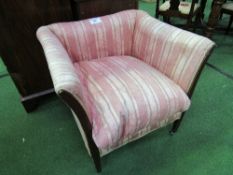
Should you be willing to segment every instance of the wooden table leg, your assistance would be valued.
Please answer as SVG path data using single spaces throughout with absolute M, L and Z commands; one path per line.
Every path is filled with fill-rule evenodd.
M 221 7 L 224 2 L 224 0 L 213 0 L 213 3 L 211 13 L 210 13 L 206 29 L 205 30 L 205 36 L 208 36 L 206 37 L 211 38 L 213 34 L 214 31 L 219 19 L 221 8 Z
M 206 7 L 207 0 L 201 0 L 200 5 L 201 3 L 201 10 L 200 17 L 203 21 L 204 15 L 205 17 L 204 11 Z

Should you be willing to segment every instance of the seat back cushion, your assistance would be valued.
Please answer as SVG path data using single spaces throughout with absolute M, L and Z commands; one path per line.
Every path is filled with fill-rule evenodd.
M 70 22 L 56 23 L 49 26 L 50 29 L 59 39 L 68 52 L 71 58 L 74 62 L 79 61 L 89 60 L 108 56 L 119 55 L 131 55 L 132 41 L 133 33 L 136 15 L 136 10 L 128 10 L 111 15 L 89 19 L 75 22 Z

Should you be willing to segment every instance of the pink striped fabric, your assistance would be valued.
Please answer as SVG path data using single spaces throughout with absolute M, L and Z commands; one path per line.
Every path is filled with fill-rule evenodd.
M 181 88 L 174 83 L 161 73 L 150 66 L 135 58 L 128 56 L 121 56 L 117 57 L 107 57 L 90 61 L 83 61 L 76 64 L 81 70 L 85 78 L 89 96 L 93 102 L 92 107 L 96 114 L 92 116 L 88 115 L 93 127 L 93 137 L 98 147 L 106 150 L 113 149 L 125 143 L 134 138 L 165 125 L 170 122 L 174 121 L 174 114 L 187 110 L 189 106 L 190 102 L 188 98 Z
M 61 90 L 65 90 L 75 95 L 77 99 L 81 98 L 82 94 L 80 78 L 77 73 L 78 69 L 75 69 L 72 61 L 69 55 L 64 47 L 60 41 L 49 28 L 44 26 L 45 27 L 40 27 L 38 31 L 37 32 L 37 36 L 42 45 L 45 54 L 49 69 L 52 79 L 55 90 L 57 93 Z
M 180 85 L 185 92 L 188 92 L 199 69 L 201 64 L 214 45 L 212 41 L 204 37 L 191 33 L 161 22 L 142 12 L 138 12 L 137 15 L 133 43 L 132 55 L 138 58 L 151 65 L 161 72 L 163 73 L 179 85 Z
M 131 53 L 133 33 L 135 24 L 136 12 L 135 10 L 130 10 L 119 13 L 102 17 L 90 19 L 85 20 L 77 22 L 61 23 L 53 24 L 49 26 L 50 30 L 58 37 L 63 44 L 73 61 L 80 61 L 93 59 L 100 58 L 108 56 L 121 55 L 130 55 Z
M 76 22 L 60 23 L 50 25 L 39 28 L 37 32 L 37 36 L 43 47 L 56 92 L 61 90 L 65 90 L 73 94 L 82 105 L 86 111 L 93 128 L 93 137 L 96 144 L 102 153 L 110 151 L 169 123 L 179 118 L 181 112 L 186 111 L 190 104 L 190 101 L 184 92 L 188 92 L 191 85 L 202 62 L 214 44 L 209 39 L 184 31 L 161 22 L 138 10 L 130 10 L 103 17 Z

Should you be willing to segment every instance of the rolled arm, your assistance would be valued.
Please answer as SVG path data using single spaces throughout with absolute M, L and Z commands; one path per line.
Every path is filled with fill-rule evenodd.
M 202 66 L 202 64 L 205 60 L 214 46 L 214 42 L 204 37 L 180 29 L 159 21 L 142 12 L 139 12 L 136 21 L 134 38 L 133 55 L 138 58 L 139 58 L 157 69 L 166 75 L 175 82 L 188 94 Z

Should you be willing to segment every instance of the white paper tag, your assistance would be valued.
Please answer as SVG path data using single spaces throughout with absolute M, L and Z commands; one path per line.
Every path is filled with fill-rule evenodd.
M 89 19 L 89 21 L 92 25 L 95 24 L 101 23 L 102 21 L 100 17 L 95 18 Z

